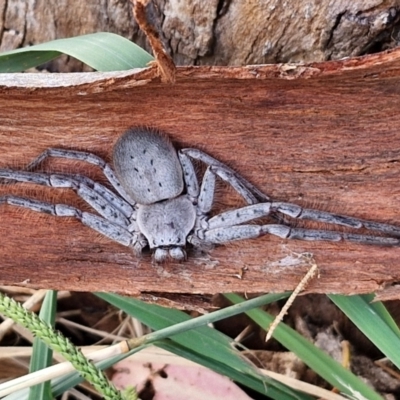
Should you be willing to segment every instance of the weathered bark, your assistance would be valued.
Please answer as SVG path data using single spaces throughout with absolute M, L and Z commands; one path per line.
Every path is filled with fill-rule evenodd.
M 179 67 L 175 85 L 160 84 L 152 68 L 134 72 L 52 75 L 0 74 L 0 167 L 21 167 L 49 146 L 89 150 L 107 158 L 116 139 L 127 127 L 135 125 L 151 125 L 166 131 L 179 146 L 198 147 L 230 165 L 274 199 L 373 220 L 400 224 L 399 211 L 400 143 L 398 106 L 400 98 L 400 50 L 361 58 L 303 66 L 283 65 L 236 68 L 216 67 Z M 1 206 L 0 284 L 24 284 L 39 288 L 120 292 L 149 298 L 150 294 L 172 293 L 211 294 L 221 292 L 243 291 L 254 293 L 293 289 L 308 268 L 295 254 L 312 252 L 322 275 L 309 286 L 309 291 L 323 293 L 354 293 L 377 292 L 384 296 L 387 288 L 392 298 L 399 295 L 395 285 L 400 280 L 399 249 L 343 243 L 289 241 L 267 236 L 219 247 L 201 254 L 190 250 L 188 262 L 152 265 L 149 253 L 138 259 L 129 249 L 114 243 L 75 221 L 19 210 L 14 207 Z M 87 207 L 70 191 L 16 184 L 0 187 L 0 194 L 11 193 Z M 53 171 L 78 171 L 104 181 L 99 171 L 84 164 L 53 160 L 47 167 Z M 220 191 L 214 212 L 244 203 L 231 191 L 225 188 Z M 237 277 L 241 269 L 247 267 L 242 280 Z
M 357 1 L 345 0 L 332 2 L 315 0 L 283 2 L 279 0 L 261 1 L 257 0 L 245 1 L 238 0 L 212 1 L 193 0 L 179 1 L 157 0 L 154 14 L 167 47 L 177 65 L 239 65 L 290 62 L 310 62 L 336 59 L 378 51 L 388 47 L 398 46 L 400 0 L 361 0 Z M 146 49 L 151 50 L 133 19 L 129 0 L 120 1 L 90 0 L 86 1 L 72 0 L 65 2 L 37 0 L 0 0 L 0 51 L 44 42 L 55 39 L 102 31 L 118 33 L 134 41 Z M 75 60 L 65 56 L 60 59 L 47 64 L 46 68 L 52 71 L 81 71 L 84 66 Z

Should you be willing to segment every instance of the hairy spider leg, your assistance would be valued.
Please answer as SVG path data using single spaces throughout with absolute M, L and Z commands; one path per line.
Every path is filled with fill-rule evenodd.
M 84 200 L 90 205 L 101 215 L 105 218 L 121 226 L 129 226 L 129 219 L 135 212 L 133 208 L 122 199 L 121 199 L 102 185 L 94 182 L 90 179 L 85 177 L 62 174 L 52 174 L 32 172 L 8 170 L 0 170 L 0 178 L 10 179 L 21 182 L 28 182 L 41 185 L 58 188 L 71 188 Z
M 34 211 L 49 214 L 60 217 L 73 217 L 77 219 L 87 226 L 93 229 L 107 237 L 125 246 L 130 246 L 136 243 L 137 239 L 137 235 L 131 233 L 124 227 L 94 214 L 82 211 L 74 207 L 63 204 L 53 204 L 42 201 L 35 200 L 17 196 L 8 195 L 0 197 L 0 204 L 7 204 L 24 208 Z
M 193 203 L 197 203 L 197 201 L 199 194 L 199 185 L 198 181 L 193 164 L 189 158 L 184 154 L 178 151 L 178 157 L 182 168 L 183 176 L 187 193 L 190 199 Z
M 278 212 L 296 219 L 302 219 L 338 225 L 344 226 L 356 229 L 364 228 L 370 230 L 386 234 L 393 237 L 400 237 L 400 227 L 389 224 L 374 222 L 338 214 L 331 213 L 312 209 L 303 208 L 300 206 L 295 204 L 282 202 L 271 202 L 271 211 Z
M 132 199 L 122 186 L 111 167 L 111 166 L 98 156 L 89 152 L 54 148 L 49 148 L 42 153 L 25 168 L 26 171 L 33 171 L 43 162 L 48 158 L 63 158 L 86 162 L 101 168 L 103 173 L 114 188 L 128 203 L 134 206 L 136 202 Z
M 247 180 L 235 172 L 234 170 L 200 150 L 191 148 L 187 148 L 179 151 L 179 155 L 186 155 L 193 159 L 204 162 L 206 165 L 211 166 L 213 171 L 222 179 L 228 183 L 245 199 L 248 204 L 254 204 L 260 202 L 266 202 L 270 200 L 270 198 L 264 194 Z
M 215 190 L 216 176 L 215 172 L 213 171 L 213 167 L 209 166 L 206 171 L 203 177 L 202 183 L 199 196 L 198 205 L 199 212 L 203 215 L 205 215 L 210 212 L 214 201 Z
M 200 188 L 193 164 L 189 157 L 186 154 L 179 152 L 178 156 L 182 165 L 183 175 L 186 187 L 187 193 L 192 202 L 197 205 L 198 214 L 202 215 L 208 213 L 211 209 L 214 198 L 215 180 L 216 173 L 211 166 L 208 166 L 202 180 L 201 188 Z M 250 194 L 250 192 L 246 191 L 243 196 L 246 200 Z
M 189 157 L 184 153 L 179 152 L 178 155 L 182 166 L 185 183 L 187 189 L 187 193 L 191 199 L 197 206 L 197 214 L 200 216 L 204 216 L 211 210 L 214 199 L 216 176 L 218 176 L 229 184 L 251 204 L 258 202 L 249 189 L 242 185 L 239 177 L 232 173 L 229 169 L 225 169 L 222 163 L 217 163 L 223 167 L 212 165 L 208 166 L 202 180 L 201 188 L 199 185 L 193 164 Z
M 383 224 L 361 220 L 345 216 L 323 212 L 317 210 L 307 209 L 303 209 L 299 206 L 288 203 L 274 202 L 261 203 L 244 207 L 239 209 L 225 212 L 211 218 L 207 221 L 208 227 L 198 233 L 199 239 L 205 242 L 217 244 L 236 240 L 240 240 L 258 237 L 265 234 L 271 234 L 286 239 L 336 241 L 345 240 L 365 244 L 396 246 L 400 244 L 400 239 L 393 237 L 384 237 L 323 230 L 296 228 L 278 224 L 258 225 L 239 225 L 245 222 L 268 215 L 272 212 L 282 212 L 295 218 L 299 215 L 294 211 L 303 211 L 305 216 L 309 219 L 347 226 L 357 229 L 363 227 L 381 232 L 397 235 L 399 231 L 399 228 L 387 224 Z
M 347 233 L 309 229 L 293 228 L 283 225 L 272 224 L 263 226 L 251 225 L 239 225 L 213 229 L 205 232 L 205 236 L 204 241 L 209 243 L 218 244 L 226 243 L 231 241 L 255 238 L 267 234 L 271 234 L 284 239 L 294 239 L 310 241 L 332 241 L 337 242 L 342 240 L 354 242 L 362 244 L 392 246 L 396 246 L 400 245 L 400 239 L 388 237 L 384 237 Z
M 270 204 L 271 202 L 268 196 L 263 194 L 249 182 L 222 163 L 210 156 L 196 149 L 182 149 L 178 154 L 183 169 L 185 182 L 186 183 L 188 195 L 193 199 L 197 199 L 197 213 L 199 217 L 196 226 L 194 235 L 190 237 L 194 245 L 196 240 L 194 237 L 202 236 L 202 232 L 207 225 L 202 221 L 206 221 L 206 216 L 211 210 L 214 199 L 216 176 L 228 183 L 245 199 L 248 204 L 260 204 L 258 199 L 262 199 L 263 204 Z M 189 157 L 203 162 L 209 165 L 204 175 L 200 189 L 192 162 Z M 262 215 L 268 215 L 274 219 L 279 219 L 275 212 L 269 210 L 268 213 Z M 257 216 L 253 216 L 251 219 L 257 218 Z

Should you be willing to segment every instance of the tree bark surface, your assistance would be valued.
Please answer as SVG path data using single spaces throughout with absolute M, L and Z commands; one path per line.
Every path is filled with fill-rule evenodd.
M 337 59 L 365 54 L 396 46 L 399 42 L 400 0 L 361 0 L 321 1 L 315 0 L 283 2 L 279 0 L 235 0 L 213 1 L 194 0 L 186 1 L 168 0 L 154 0 L 154 18 L 151 22 L 158 27 L 164 43 L 177 65 L 239 65 L 291 62 L 312 62 Z M 52 0 L 0 0 L 0 52 L 56 39 L 103 31 L 117 33 L 135 42 L 150 52 L 150 47 L 133 18 L 129 0 L 88 0 L 83 2 L 79 0 L 60 1 Z M 63 56 L 43 66 L 50 71 L 70 72 L 88 70 L 84 65 L 71 57 Z
M 55 74 L 0 74 L 0 167 L 21 168 L 48 147 L 87 150 L 110 160 L 112 146 L 126 128 L 137 125 L 154 126 L 168 133 L 177 147 L 200 148 L 235 169 L 273 199 L 376 221 L 400 224 L 399 210 L 400 200 L 400 115 L 398 109 L 400 98 L 400 50 L 341 61 L 298 65 L 251 66 L 238 68 L 218 67 L 179 67 L 175 85 L 161 84 L 153 68 L 117 73 Z M 306 288 L 309 292 L 347 294 L 376 292 L 382 296 L 398 297 L 399 291 L 396 283 L 400 281 L 399 249 L 342 242 L 337 243 L 284 240 L 270 236 L 241 241 L 202 252 L 189 250 L 187 262 L 153 265 L 149 253 L 138 258 L 127 248 L 111 241 L 72 219 L 55 217 L 2 205 L 0 209 L 0 280 L 0 284 L 83 291 L 111 291 L 142 297 L 147 299 L 177 294 L 210 294 L 228 292 L 258 293 L 293 289 L 310 267 L 297 255 L 312 252 L 321 275 Z M 52 202 L 88 207 L 71 191 L 24 184 L 0 185 L 0 194 L 18 194 Z M 104 183 L 101 172 L 85 163 L 51 160 L 44 166 L 47 171 L 82 173 Z M 224 184 L 219 183 L 217 201 L 212 213 L 243 205 L 243 201 Z

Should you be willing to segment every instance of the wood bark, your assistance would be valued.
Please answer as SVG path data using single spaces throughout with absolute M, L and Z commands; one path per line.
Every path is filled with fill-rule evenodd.
M 252 66 L 235 68 L 221 67 L 178 67 L 175 85 L 160 83 L 153 68 L 117 73 L 49 74 L 0 74 L 0 167 L 21 168 L 49 146 L 87 150 L 109 159 L 113 143 L 126 128 L 136 125 L 150 125 L 167 132 L 178 147 L 198 147 L 229 165 L 274 199 L 371 220 L 400 224 L 399 212 L 400 192 L 400 119 L 398 109 L 400 97 L 400 50 L 340 61 L 297 65 Z M 0 251 L 1 284 L 83 291 L 112 291 L 150 299 L 186 294 L 211 295 L 215 293 L 235 291 L 253 293 L 290 290 L 295 287 L 309 267 L 297 255 L 307 252 L 312 253 L 320 271 L 320 277 L 307 287 L 310 292 L 347 294 L 375 292 L 384 297 L 398 298 L 400 248 L 386 248 L 342 242 L 338 243 L 291 241 L 268 236 L 217 247 L 202 253 L 190 250 L 187 262 L 152 265 L 150 253 L 138 258 L 127 248 L 112 242 L 74 220 L 53 217 L 2 205 L 0 211 L 1 246 Z M 1 186 L 0 195 L 10 193 L 86 207 L 71 191 L 16 184 Z M 50 171 L 79 172 L 104 182 L 100 171 L 83 163 L 53 160 L 45 166 Z M 244 204 L 229 188 L 220 183 L 214 213 Z
M 283 2 L 279 0 L 260 1 L 256 0 L 243 1 L 239 0 L 206 1 L 198 0 L 176 1 L 155 0 L 153 23 L 158 26 L 165 45 L 177 65 L 238 65 L 292 62 L 310 62 L 332 60 L 374 52 L 398 45 L 400 0 L 344 0 L 332 2 L 315 0 Z M 60 38 L 69 37 L 102 31 L 114 32 L 134 41 L 149 51 L 150 47 L 133 19 L 129 0 L 88 0 L 83 2 L 79 0 L 60 1 L 30 0 L 0 0 L 0 52 Z M 81 63 L 70 57 L 64 56 L 45 65 L 46 70 L 67 72 L 87 70 Z

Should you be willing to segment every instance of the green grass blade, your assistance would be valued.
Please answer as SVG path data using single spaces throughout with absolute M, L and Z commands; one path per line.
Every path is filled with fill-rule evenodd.
M 53 352 L 44 342 L 37 338 L 34 338 L 32 354 L 29 371 L 34 372 L 45 368 L 51 365 Z M 46 294 L 41 309 L 39 316 L 50 325 L 54 327 L 57 304 L 57 292 L 49 290 Z M 50 382 L 44 382 L 44 383 L 36 385 L 30 388 L 29 395 L 29 400 L 51 400 L 53 399 Z
M 240 377 L 242 383 L 257 390 L 258 388 L 264 395 L 267 389 L 269 397 L 276 399 L 309 399 L 310 397 L 295 391 L 262 376 L 248 361 L 241 357 L 240 353 L 231 346 L 232 339 L 207 326 L 199 326 L 199 319 L 204 324 L 212 320 L 223 319 L 231 314 L 229 308 L 221 310 L 193 319 L 181 311 L 144 303 L 138 300 L 107 293 L 97 293 L 98 296 L 136 318 L 153 329 L 160 330 L 147 335 L 155 345 L 165 348 L 174 353 L 182 355 L 186 358 L 203 364 L 233 379 Z M 265 304 L 288 295 L 269 295 L 256 299 L 248 300 L 247 308 L 254 307 L 255 303 Z M 160 339 L 170 337 L 168 345 Z M 235 313 L 241 313 L 241 309 L 234 306 Z
M 149 343 L 160 340 L 172 336 L 173 340 L 183 346 L 193 349 L 202 354 L 206 354 L 210 353 L 209 357 L 217 360 L 224 359 L 227 364 L 237 368 L 241 368 L 243 373 L 254 373 L 254 369 L 252 365 L 242 359 L 238 360 L 238 351 L 231 346 L 232 339 L 215 330 L 204 325 L 214 321 L 209 317 L 220 315 L 219 320 L 227 317 L 227 309 L 222 310 L 194 319 L 179 310 L 171 309 L 152 304 L 148 304 L 135 299 L 125 297 L 106 293 L 97 293 L 96 295 L 136 318 L 149 327 L 157 331 L 146 336 L 151 339 L 145 343 Z M 268 301 L 274 301 L 279 297 L 275 295 L 274 296 L 266 297 L 264 303 Z M 198 327 L 196 323 L 202 319 L 202 326 Z
M 398 327 L 384 306 L 381 302 L 369 303 L 374 298 L 370 295 L 358 296 L 351 296 L 329 295 L 329 297 L 348 317 L 375 345 L 384 354 L 400 369 L 400 336 Z
M 61 52 L 49 51 L 29 51 L 31 52 L 25 51 L 25 52 L 6 55 L 9 53 L 0 53 L 0 73 L 6 73 L 19 72 L 24 71 L 30 68 L 38 66 L 54 59 L 61 55 Z
M 360 296 L 376 313 L 393 331 L 400 339 L 400 330 L 398 326 L 388 311 L 383 303 L 379 301 L 374 302 L 374 299 L 375 295 L 371 294 L 368 294 L 364 295 L 360 295 Z
M 32 67 L 35 67 L 55 58 L 62 54 L 66 54 L 75 58 L 83 62 L 98 71 L 118 71 L 145 67 L 153 58 L 150 54 L 132 42 L 118 35 L 111 33 L 102 32 L 64 39 L 60 39 L 3 53 L 0 54 L 0 73 L 20 72 Z
M 305 363 L 333 386 L 337 388 L 343 393 L 354 399 L 383 400 L 383 398 L 353 374 L 338 363 L 295 331 L 281 322 L 274 332 L 273 337 L 289 350 L 293 352 Z M 245 312 L 248 316 L 263 328 L 267 330 L 269 326 L 274 320 L 273 316 L 259 309 L 256 309 Z M 228 299 L 235 304 L 245 300 L 236 294 L 224 294 Z

